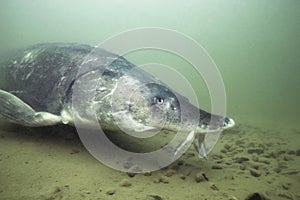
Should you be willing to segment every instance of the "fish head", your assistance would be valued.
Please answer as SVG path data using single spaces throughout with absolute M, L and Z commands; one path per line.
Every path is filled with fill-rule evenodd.
M 112 99 L 112 115 L 114 119 L 114 123 L 116 123 L 120 129 L 133 136 L 144 138 L 150 137 L 162 130 L 176 131 L 180 122 L 181 116 L 180 104 L 174 92 L 166 86 L 155 82 L 145 83 L 140 82 L 130 77 L 123 77 L 124 80 L 119 80 L 119 85 L 115 90 Z
M 113 97 L 113 116 L 119 128 L 133 136 L 144 138 L 150 137 L 161 131 L 177 133 L 179 131 L 186 133 L 186 137 L 182 139 L 182 145 L 184 145 L 195 139 L 196 145 L 195 146 L 197 151 L 199 152 L 204 141 L 204 136 L 206 133 L 228 129 L 234 126 L 234 121 L 230 118 L 212 114 L 201 109 L 194 105 L 185 97 L 171 89 L 165 84 L 159 81 L 150 81 L 144 82 L 135 78 L 125 76 L 119 80 L 119 86 L 115 91 Z M 183 147 L 178 146 L 179 150 Z

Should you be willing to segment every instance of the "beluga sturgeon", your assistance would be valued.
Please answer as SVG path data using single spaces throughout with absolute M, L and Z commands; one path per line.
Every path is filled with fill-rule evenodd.
M 179 130 L 187 132 L 186 136 L 174 150 L 174 157 L 189 141 L 194 140 L 194 145 L 199 154 L 203 157 L 207 156 L 204 140 L 205 135 L 212 131 L 224 130 L 235 126 L 234 120 L 225 116 L 215 115 L 198 108 L 190 103 L 188 99 L 173 90 L 161 81 L 128 61 L 123 57 L 99 48 L 83 44 L 67 43 L 44 43 L 17 50 L 8 54 L 0 61 L 0 117 L 19 125 L 31 127 L 51 126 L 57 124 L 67 124 L 75 127 L 75 117 L 87 128 L 92 129 L 98 125 L 88 119 L 93 113 L 102 129 L 117 133 L 129 132 L 133 135 L 142 135 L 146 137 L 161 130 L 175 133 Z M 87 85 L 79 84 L 85 76 L 95 86 L 93 96 Z M 74 88 L 84 98 L 73 99 Z M 75 109 L 72 105 L 75 100 L 80 109 Z

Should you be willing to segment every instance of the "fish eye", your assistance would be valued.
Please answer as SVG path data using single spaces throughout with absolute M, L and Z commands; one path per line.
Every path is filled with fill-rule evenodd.
M 162 105 L 164 103 L 164 99 L 160 97 L 156 97 L 155 100 L 156 103 L 160 105 Z

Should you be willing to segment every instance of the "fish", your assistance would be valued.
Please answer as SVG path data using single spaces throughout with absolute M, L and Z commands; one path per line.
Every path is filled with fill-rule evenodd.
M 103 130 L 118 133 L 129 132 L 132 136 L 144 138 L 150 137 L 162 130 L 167 132 L 174 133 L 181 131 L 187 134 L 174 149 L 174 159 L 192 141 L 196 150 L 201 157 L 208 158 L 204 141 L 205 135 L 213 131 L 220 131 L 231 128 L 235 125 L 234 120 L 228 117 L 212 114 L 191 104 L 187 98 L 181 95 L 160 80 L 130 62 L 121 56 L 97 47 L 83 44 L 71 43 L 42 43 L 23 48 L 7 53 L 0 61 L 0 117 L 12 123 L 29 127 L 38 127 L 62 124 L 76 126 L 76 120 L 87 129 L 95 129 L 100 125 Z M 97 118 L 97 123 L 89 118 L 94 116 Z M 74 98 L 74 93 L 78 95 L 85 98 Z

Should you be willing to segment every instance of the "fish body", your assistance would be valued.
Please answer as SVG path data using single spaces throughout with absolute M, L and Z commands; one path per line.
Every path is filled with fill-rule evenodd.
M 227 117 L 214 115 L 196 107 L 190 103 L 188 99 L 174 91 L 161 81 L 129 62 L 123 57 L 96 47 L 92 47 L 88 45 L 61 43 L 52 43 L 48 44 L 37 44 L 8 54 L 0 61 L 0 117 L 17 124 L 30 127 L 47 126 L 61 123 L 75 126 L 75 117 L 86 128 L 97 128 L 98 124 L 90 118 L 95 116 L 102 129 L 114 132 L 130 132 L 133 136 L 142 137 L 149 137 L 158 131 L 163 130 L 171 132 L 182 131 L 187 132 L 187 136 L 177 147 L 175 154 L 187 143 L 196 138 L 194 143 L 197 150 L 202 156 L 206 157 L 204 137 L 207 132 L 227 129 L 234 126 L 234 121 Z M 75 92 L 77 98 L 73 97 Z

